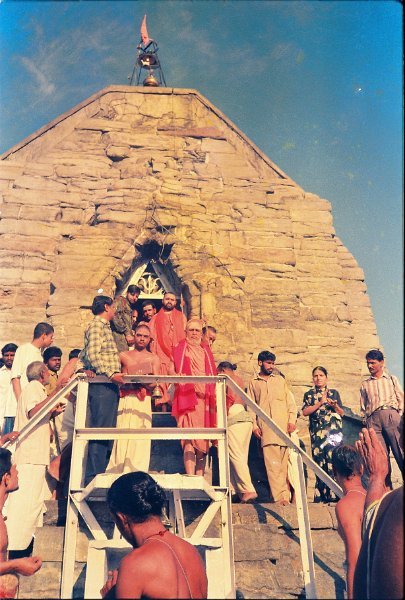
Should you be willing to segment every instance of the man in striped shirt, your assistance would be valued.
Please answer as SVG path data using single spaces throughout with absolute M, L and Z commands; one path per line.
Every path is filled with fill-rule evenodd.
M 369 429 L 373 427 L 388 456 L 390 448 L 402 473 L 404 461 L 403 426 L 404 392 L 397 378 L 389 374 L 384 367 L 384 354 L 379 350 L 370 350 L 366 355 L 367 366 L 371 375 L 362 384 L 360 390 L 360 406 L 364 422 Z

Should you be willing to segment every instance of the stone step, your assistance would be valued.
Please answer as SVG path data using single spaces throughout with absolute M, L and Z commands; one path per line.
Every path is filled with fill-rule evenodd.
M 305 598 L 299 540 L 298 523 L 295 505 L 283 507 L 269 503 L 257 503 L 252 505 L 235 504 L 232 508 L 235 568 L 238 598 Z M 343 598 L 344 580 L 344 548 L 336 529 L 335 509 L 333 505 L 309 504 L 312 540 L 314 545 L 316 575 L 319 598 Z M 19 598 L 59 598 L 64 527 L 59 524 L 63 522 L 63 502 L 48 501 L 44 527 L 37 530 L 34 552 L 42 557 L 44 567 L 32 578 L 21 577 Z M 75 598 L 83 598 L 88 541 L 91 537 L 83 524 L 78 534 L 76 573 Z M 194 530 L 202 514 L 205 503 L 188 502 L 184 504 L 185 522 L 188 535 Z M 112 532 L 113 524 L 105 503 L 97 502 L 91 504 L 98 520 L 109 536 Z M 220 526 L 219 515 L 206 534 L 215 535 Z

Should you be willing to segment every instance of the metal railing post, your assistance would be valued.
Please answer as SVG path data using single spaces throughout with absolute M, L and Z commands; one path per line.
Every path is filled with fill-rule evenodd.
M 290 451 L 290 460 L 292 465 L 293 475 L 293 482 L 295 493 L 295 498 L 299 528 L 300 548 L 306 596 L 306 600 L 316 600 L 317 596 L 313 550 L 311 531 L 306 493 L 305 478 L 302 457 L 294 450 Z
M 72 444 L 71 465 L 68 494 L 62 568 L 61 587 L 61 599 L 68 599 L 73 597 L 73 592 L 75 573 L 76 552 L 78 528 L 78 510 L 72 498 L 72 492 L 81 489 L 84 477 L 86 447 L 88 442 L 76 438 L 76 429 L 85 427 L 88 390 L 89 385 L 87 381 L 79 378 L 76 403 L 75 420 Z
M 224 438 L 217 441 L 218 447 L 218 458 L 219 480 L 219 485 L 222 487 L 229 487 L 229 480 L 230 476 L 229 469 L 229 460 L 228 451 L 227 434 Z M 223 378 L 217 379 L 216 386 L 217 423 L 217 428 L 222 428 L 226 430 L 226 380 L 224 376 Z

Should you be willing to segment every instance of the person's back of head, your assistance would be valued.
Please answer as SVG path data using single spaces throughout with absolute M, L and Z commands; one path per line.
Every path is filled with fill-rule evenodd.
M 38 361 L 34 361 L 27 366 L 26 373 L 27 378 L 29 382 L 39 380 L 41 380 L 43 372 L 47 368 L 44 362 Z
M 110 306 L 114 303 L 113 302 L 112 298 L 104 295 L 99 295 L 95 297 L 94 297 L 91 308 L 93 315 L 97 316 L 98 315 L 102 314 L 105 310 L 105 306 L 106 304 Z
M 76 348 L 77 349 L 73 349 L 69 352 L 68 359 L 69 360 L 70 360 L 74 358 L 78 358 L 79 354 L 80 354 L 81 350 Z
M 136 523 L 141 523 L 147 520 L 151 516 L 156 516 L 160 517 L 166 501 L 166 496 L 164 491 L 149 474 L 139 471 L 125 474 L 115 480 L 108 492 L 107 497 L 107 501 L 110 511 L 114 514 L 121 513 Z
M 356 476 L 361 476 L 363 472 L 363 465 L 361 457 L 354 446 L 346 445 L 341 445 L 334 448 L 332 452 L 332 465 L 334 473 L 339 475 L 346 479 L 350 479 Z
M 218 373 L 220 373 L 228 371 L 233 371 L 237 370 L 237 365 L 229 362 L 230 361 L 223 361 L 218 364 L 217 369 Z
M 40 322 L 35 326 L 33 334 L 33 338 L 34 340 L 38 339 L 43 335 L 49 335 L 54 332 L 54 328 L 48 323 L 44 322 Z
M 0 448 L 0 484 L 5 474 L 9 474 L 12 464 L 12 459 L 11 461 L 12 456 L 10 451 L 9 450 L 4 448 Z

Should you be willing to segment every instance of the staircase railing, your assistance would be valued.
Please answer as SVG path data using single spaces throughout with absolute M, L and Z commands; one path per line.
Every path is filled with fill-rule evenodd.
M 79 443 L 86 443 L 90 440 L 140 438 L 145 437 L 149 439 L 223 439 L 226 428 L 225 409 L 225 385 L 230 387 L 243 401 L 247 407 L 261 419 L 282 441 L 292 452 L 295 478 L 296 503 L 300 537 L 301 556 L 303 565 L 306 598 L 317 599 L 313 551 L 303 465 L 305 464 L 340 498 L 343 494 L 342 489 L 333 479 L 318 466 L 316 462 L 279 427 L 235 382 L 223 374 L 217 376 L 195 377 L 186 376 L 124 375 L 125 383 L 157 384 L 184 383 L 216 383 L 218 419 L 219 428 L 178 428 L 128 429 L 75 427 L 75 435 Z M 81 408 L 81 422 L 83 426 L 87 405 L 88 385 L 110 381 L 104 377 L 97 377 L 89 379 L 83 374 L 78 374 L 63 388 L 59 391 L 32 417 L 27 425 L 22 429 L 18 438 L 12 442 L 7 442 L 4 446 L 13 451 L 17 443 L 22 442 L 36 426 L 65 396 L 79 385 L 84 384 L 86 401 Z M 77 480 L 84 473 L 80 468 L 81 474 L 72 463 L 71 489 L 78 491 L 82 489 L 82 482 Z M 219 462 L 220 481 L 229 480 L 229 466 L 222 456 Z

